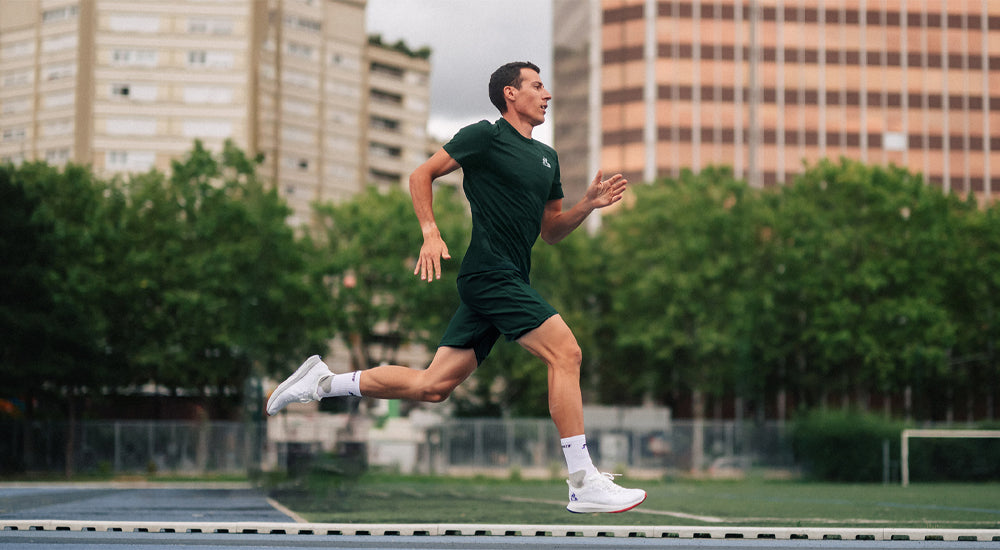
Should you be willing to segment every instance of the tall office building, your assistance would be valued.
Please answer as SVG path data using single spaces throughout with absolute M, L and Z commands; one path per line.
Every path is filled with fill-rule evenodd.
M 381 185 L 399 173 L 398 184 L 405 184 L 402 167 L 419 161 L 414 146 L 424 155 L 429 98 L 429 62 L 425 57 L 370 43 L 364 28 L 365 0 L 146 0 L 140 3 L 115 0 L 3 0 L 0 11 L 0 161 L 46 160 L 55 164 L 71 161 L 92 165 L 99 173 L 136 172 L 155 168 L 165 171 L 199 139 L 216 151 L 227 137 L 251 154 L 264 154 L 262 174 L 277 186 L 295 212 L 289 223 L 297 225 L 309 222 L 311 201 L 338 201 L 350 196 L 377 177 Z M 395 107 L 366 107 L 384 91 L 395 103 Z M 400 166 L 385 167 L 395 159 Z
M 802 170 L 802 163 L 841 156 L 872 163 L 905 166 L 946 191 L 973 192 L 988 201 L 1000 190 L 1000 179 L 992 174 L 1000 165 L 1000 95 L 990 90 L 1000 86 L 1000 1 L 981 0 L 554 0 L 555 96 L 569 96 L 576 106 L 573 112 L 557 105 L 553 139 L 562 156 L 573 153 L 577 164 L 623 171 L 633 182 L 677 175 L 684 167 L 696 170 L 708 165 L 727 165 L 754 187 L 787 182 Z

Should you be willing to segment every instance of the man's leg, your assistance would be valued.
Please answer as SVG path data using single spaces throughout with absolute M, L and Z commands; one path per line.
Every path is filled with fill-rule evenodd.
M 417 370 L 399 366 L 382 366 L 369 369 L 363 372 L 360 379 L 361 396 L 388 399 L 404 399 L 417 401 L 440 402 L 445 400 L 455 388 L 471 375 L 478 365 L 475 350 L 442 346 L 437 351 L 429 367 L 424 370 Z
M 645 500 L 646 494 L 642 489 L 625 489 L 614 483 L 611 474 L 601 474 L 593 465 L 585 444 L 582 398 L 580 387 L 580 370 L 582 354 L 574 335 L 561 317 L 556 315 L 549 318 L 538 327 L 518 339 L 518 343 L 543 360 L 548 367 L 549 403 L 550 413 L 560 435 L 569 471 L 569 511 L 576 513 L 607 512 L 622 512 L 635 507 Z
M 517 340 L 520 345 L 544 361 L 548 367 L 549 410 L 561 439 L 584 434 L 582 398 L 580 387 L 580 369 L 582 358 L 582 353 L 573 333 L 559 314 L 549 318 L 534 330 L 530 331 Z
M 478 363 L 474 350 L 443 346 L 438 348 L 430 366 L 424 370 L 417 370 L 399 366 L 382 366 L 363 371 L 334 375 L 318 356 L 311 357 L 272 393 L 266 404 L 266 413 L 273 416 L 292 402 L 306 403 L 328 397 L 352 395 L 390 399 L 403 399 L 436 402 L 442 401 L 476 369 Z

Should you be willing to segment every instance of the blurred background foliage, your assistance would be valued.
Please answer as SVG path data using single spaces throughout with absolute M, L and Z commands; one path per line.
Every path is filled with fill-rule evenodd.
M 993 414 L 1000 371 L 996 345 L 1000 336 L 1000 209 L 943 192 L 904 170 L 843 160 L 819 162 L 786 186 L 753 190 L 722 166 L 631 187 L 626 202 L 603 215 L 600 231 L 578 230 L 557 246 L 535 246 L 532 281 L 570 323 L 584 351 L 583 383 L 588 402 L 623 404 L 657 403 L 702 415 L 707 404 L 736 400 L 761 420 L 823 406 L 870 408 L 875 395 L 888 415 L 940 420 Z M 274 189 L 255 174 L 258 163 L 230 143 L 218 154 L 196 145 L 167 175 L 156 172 L 102 180 L 85 166 L 52 167 L 42 163 L 0 166 L 0 271 L 0 369 L 6 382 L 2 394 L 26 404 L 27 416 L 91 415 L 100 401 L 122 389 L 152 383 L 173 393 L 203 396 L 213 416 L 233 416 L 260 375 L 280 376 L 339 336 L 350 349 L 354 369 L 394 359 L 393 347 L 410 342 L 434 348 L 458 302 L 454 282 L 471 226 L 460 193 L 443 187 L 436 194 L 436 217 L 453 256 L 441 281 L 427 285 L 412 274 L 421 238 L 407 192 L 367 190 L 346 203 L 317 205 L 314 224 L 294 230 L 284 222 L 290 211 Z M 500 342 L 454 405 L 458 415 L 547 415 L 545 366 L 515 344 Z

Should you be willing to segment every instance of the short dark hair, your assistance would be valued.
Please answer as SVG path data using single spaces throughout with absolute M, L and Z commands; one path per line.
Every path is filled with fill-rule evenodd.
M 492 73 L 489 83 L 489 96 L 492 103 L 497 107 L 501 114 L 505 113 L 507 109 L 503 91 L 506 86 L 512 86 L 516 88 L 520 88 L 522 80 L 521 75 L 521 69 L 527 68 L 540 73 L 539 67 L 533 63 L 524 61 L 526 62 L 514 62 L 508 63 L 500 67 Z

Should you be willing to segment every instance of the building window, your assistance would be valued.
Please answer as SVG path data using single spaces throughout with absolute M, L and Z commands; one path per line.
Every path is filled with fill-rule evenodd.
M 369 152 L 373 157 L 392 158 L 397 158 L 401 157 L 402 152 L 401 147 L 393 146 L 374 142 L 369 145 Z
M 78 14 L 78 5 L 68 5 L 43 11 L 42 18 L 43 23 L 53 23 L 76 18 Z
M 108 118 L 105 124 L 105 129 L 108 134 L 113 135 L 155 135 L 157 124 L 155 119 L 151 118 Z
M 125 98 L 125 99 L 129 98 L 131 88 L 129 84 L 125 83 L 126 84 L 111 84 L 111 96 L 114 97 Z
M 34 46 L 35 42 L 31 40 L 23 40 L 5 45 L 0 53 L 0 55 L 4 60 L 28 56 L 34 53 Z
M 156 100 L 158 95 L 158 90 L 156 85 L 144 84 L 112 83 L 110 93 L 112 98 L 151 102 Z
M 74 127 L 73 120 L 69 118 L 64 119 L 60 119 L 47 122 L 42 126 L 42 133 L 46 136 L 55 136 L 68 135 L 72 133 Z
M 55 80 L 72 77 L 76 74 L 76 66 L 75 62 L 65 62 L 46 65 L 43 69 L 43 79 L 47 81 Z
M 281 139 L 284 141 L 295 141 L 307 143 L 313 142 L 315 137 L 313 132 L 304 129 L 286 126 L 281 129 Z
M 308 117 L 317 117 L 317 106 L 315 103 L 298 100 L 283 98 L 282 101 L 283 110 L 287 113 Z
M 294 15 L 288 15 L 284 17 L 284 22 L 287 27 L 297 28 L 314 32 L 319 32 L 322 26 L 320 21 L 318 20 L 301 17 Z
M 5 128 L 2 133 L 2 140 L 5 142 L 12 142 L 23 141 L 26 137 L 26 127 L 17 127 L 15 128 Z
M 188 67 L 229 69 L 233 67 L 234 63 L 234 53 L 228 52 L 197 50 L 193 50 L 188 53 Z
M 3 101 L 1 113 L 4 114 L 12 114 L 29 111 L 31 108 L 31 100 L 24 98 L 17 99 L 11 99 Z
M 402 95 L 375 89 L 372 89 L 370 93 L 370 99 L 374 102 L 391 105 L 402 105 L 403 101 Z
M 291 41 L 286 43 L 286 52 L 290 55 L 304 59 L 312 60 L 314 56 L 315 48 L 309 45 Z
M 69 160 L 70 152 L 69 148 L 60 148 L 58 149 L 53 149 L 45 151 L 45 159 L 48 164 L 61 164 L 66 162 Z
M 400 122 L 396 120 L 378 116 L 372 116 L 370 120 L 370 128 L 377 130 L 381 130 L 393 132 L 399 132 Z
M 370 66 L 370 70 L 372 74 L 383 76 L 399 80 L 404 76 L 404 70 L 398 67 L 393 66 L 377 62 L 373 62 Z
M 196 67 L 205 66 L 207 59 L 207 52 L 203 50 L 198 50 L 196 51 L 190 51 L 188 54 L 188 66 Z
M 73 92 L 64 92 L 48 94 L 43 99 L 43 105 L 48 108 L 53 108 L 69 106 L 73 105 L 75 96 Z
M 233 23 L 230 19 L 210 18 L 203 18 L 199 17 L 188 19 L 188 32 L 196 34 L 230 35 L 233 31 Z
M 234 94 L 232 89 L 227 87 L 209 86 L 186 86 L 183 90 L 183 100 L 185 103 L 198 104 L 227 104 L 232 103 Z
M 329 55 L 329 65 L 340 67 L 351 70 L 357 70 L 360 66 L 360 61 L 358 56 L 345 53 L 335 52 Z
M 107 151 L 105 158 L 105 167 L 111 170 L 132 171 L 143 171 L 151 169 L 155 161 L 155 153 L 151 151 L 129 151 L 120 150 L 116 151 Z
M 184 122 L 182 126 L 183 135 L 187 137 L 204 137 L 223 138 L 232 136 L 232 126 L 231 122 L 223 120 L 190 120 Z
M 77 35 L 74 33 L 70 33 L 57 36 L 49 37 L 42 40 L 41 50 L 44 52 L 51 52 L 67 50 L 76 48 L 78 44 Z
M 111 55 L 111 60 L 112 64 L 120 66 L 156 67 L 158 60 L 158 52 L 155 50 L 139 49 L 113 49 Z
M 319 81 L 316 76 L 297 71 L 287 69 L 282 72 L 282 81 L 284 84 L 313 90 L 318 89 L 319 85 Z
M 402 179 L 402 175 L 398 173 L 394 173 L 376 169 L 370 169 L 369 174 L 369 181 L 377 185 L 396 184 L 400 183 Z
M 130 32 L 153 33 L 159 32 L 160 20 L 159 16 L 154 15 L 136 14 L 119 14 L 117 15 L 111 15 L 109 19 L 109 26 L 110 30 L 118 32 Z
M 8 73 L 3 77 L 3 87 L 8 88 L 24 86 L 30 85 L 33 80 L 33 72 L 29 70 L 22 70 Z

